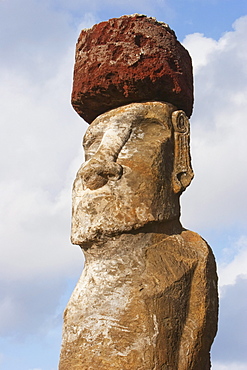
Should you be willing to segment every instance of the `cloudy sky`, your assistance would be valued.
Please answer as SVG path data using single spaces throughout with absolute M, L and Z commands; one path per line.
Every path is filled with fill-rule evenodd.
M 212 247 L 217 259 L 220 289 L 220 310 L 219 331 L 212 349 L 213 370 L 247 370 L 246 336 L 247 240 L 247 201 L 245 189 L 247 182 L 247 150 L 246 146 L 247 130 L 246 102 L 247 92 L 247 2 L 240 0 L 89 0 L 0 0 L 0 87 L 1 163 L 0 190 L 1 198 L 0 221 L 0 370 L 53 370 L 57 369 L 61 341 L 62 313 L 83 268 L 83 257 L 79 248 L 70 244 L 71 185 L 76 172 L 83 160 L 81 141 L 87 125 L 73 110 L 70 103 L 75 44 L 81 29 L 110 18 L 133 13 L 147 14 L 167 23 L 175 30 L 179 39 L 189 51 L 193 59 L 195 82 L 195 104 L 191 124 L 192 137 L 191 144 L 195 177 L 191 186 L 182 197 L 182 221 L 184 226 L 201 234 Z

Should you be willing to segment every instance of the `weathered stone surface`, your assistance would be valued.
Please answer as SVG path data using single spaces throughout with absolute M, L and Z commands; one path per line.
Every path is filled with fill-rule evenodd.
M 84 138 L 84 147 L 87 161 L 83 164 L 77 175 L 74 185 L 73 197 L 72 242 L 81 245 L 84 241 L 99 240 L 106 235 L 127 231 L 141 227 L 150 222 L 179 217 L 179 197 L 173 190 L 172 183 L 164 181 L 165 176 L 172 178 L 173 168 L 173 144 L 172 115 L 175 110 L 174 105 L 157 102 L 150 103 L 135 103 L 115 109 L 99 116 L 89 127 Z M 182 149 L 185 159 L 187 151 Z
M 179 198 L 193 177 L 190 161 L 189 146 L 189 122 L 184 113 L 171 104 L 157 102 L 135 103 L 115 109 L 100 116 L 90 125 L 84 139 L 86 161 L 79 170 L 74 184 L 73 195 L 72 242 L 81 246 L 85 254 L 85 268 L 65 311 L 63 337 L 59 370 L 206 370 L 210 369 L 210 348 L 216 332 L 218 304 L 216 267 L 211 249 L 199 235 L 183 229 L 179 221 L 180 212 Z
M 97 24 L 90 29 L 82 30 L 76 48 L 76 59 L 74 71 L 74 79 L 72 97 L 72 105 L 80 116 L 90 123 L 99 115 L 111 109 L 134 102 L 157 101 L 162 101 L 171 103 L 179 109 L 183 109 L 189 118 L 191 114 L 193 105 L 193 80 L 191 59 L 187 51 L 178 41 L 174 32 L 165 24 L 142 15 L 132 15 L 113 19 Z
M 87 161 L 83 164 L 77 175 L 74 185 L 73 197 L 72 242 L 80 245 L 85 241 L 99 239 L 103 236 L 126 231 L 144 226 L 148 222 L 168 220 L 179 217 L 179 195 L 189 184 L 193 176 L 190 164 L 189 150 L 189 123 L 184 113 L 180 111 L 176 111 L 174 105 L 157 102 L 149 103 L 135 103 L 115 109 L 100 116 L 90 125 L 84 138 L 84 147 Z M 184 119 L 184 127 L 177 129 L 177 119 Z M 174 144 L 175 135 L 178 135 L 175 149 Z
M 211 250 L 198 234 L 182 230 L 181 226 L 173 224 L 170 230 L 167 224 L 158 231 L 142 230 L 136 234 L 123 234 L 106 242 L 94 244 L 85 253 L 86 261 L 85 268 L 65 311 L 64 324 L 63 344 L 59 370 L 75 369 L 86 370 L 102 369 L 107 370 L 205 370 L 210 368 L 209 350 L 216 331 L 216 320 L 217 304 L 215 264 Z

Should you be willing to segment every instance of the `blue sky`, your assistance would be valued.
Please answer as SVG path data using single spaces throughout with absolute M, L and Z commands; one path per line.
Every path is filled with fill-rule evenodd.
M 83 257 L 79 248 L 70 244 L 71 187 L 76 172 L 83 160 L 81 141 L 87 125 L 73 110 L 70 103 L 75 44 L 81 29 L 110 18 L 133 13 L 147 14 L 167 23 L 174 29 L 179 39 L 189 51 L 193 59 L 195 82 L 195 104 L 191 124 L 191 146 L 195 179 L 182 197 L 182 221 L 185 227 L 198 232 L 209 242 L 217 258 L 220 288 L 220 312 L 219 331 L 212 349 L 213 370 L 247 370 L 246 332 L 247 244 L 247 204 L 245 188 L 247 182 L 246 115 L 247 77 L 247 2 L 240 0 L 114 0 L 89 0 L 0 0 L 0 59 L 1 163 L 0 192 L 1 196 L 0 223 L 1 256 L 0 263 L 0 370 L 53 370 L 57 368 L 61 341 L 62 313 L 83 268 Z

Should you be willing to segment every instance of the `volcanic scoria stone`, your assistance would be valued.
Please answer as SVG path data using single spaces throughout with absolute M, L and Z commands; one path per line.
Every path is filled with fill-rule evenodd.
M 82 30 L 76 46 L 76 58 L 74 70 L 74 79 L 72 95 L 72 104 L 77 113 L 86 121 L 90 123 L 99 115 L 111 109 L 134 102 L 157 101 L 162 101 L 171 103 L 179 109 L 183 109 L 189 118 L 191 116 L 193 105 L 193 86 L 192 65 L 189 53 L 178 41 L 175 34 L 167 24 L 157 21 L 153 18 L 135 14 L 131 16 L 124 16 L 99 23 L 88 29 Z

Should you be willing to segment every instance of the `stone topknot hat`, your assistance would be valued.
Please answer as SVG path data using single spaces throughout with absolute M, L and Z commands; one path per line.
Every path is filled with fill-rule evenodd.
M 82 30 L 77 43 L 72 96 L 72 104 L 77 113 L 86 121 L 90 123 L 99 115 L 111 109 L 134 102 L 157 101 L 162 101 L 171 103 L 179 109 L 183 109 L 189 118 L 192 114 L 193 102 L 193 86 L 192 63 L 189 53 L 178 41 L 175 34 L 168 25 L 146 16 L 137 14 L 113 19 L 95 25 L 89 29 Z

